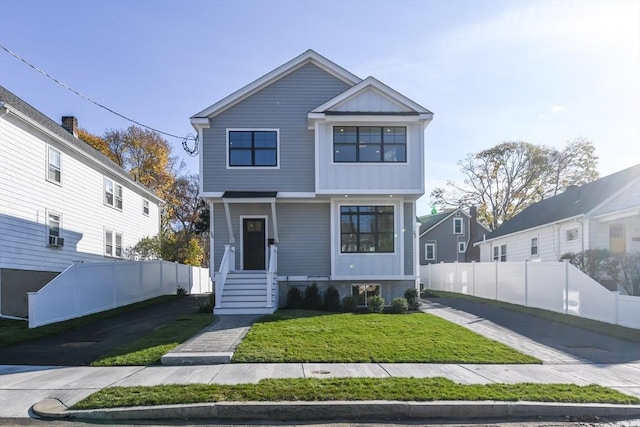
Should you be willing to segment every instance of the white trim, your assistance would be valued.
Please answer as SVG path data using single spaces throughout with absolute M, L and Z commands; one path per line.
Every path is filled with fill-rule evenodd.
M 628 189 L 637 184 L 640 179 L 636 178 L 627 183 L 626 185 L 609 197 L 604 200 L 599 204 L 589 211 L 585 213 L 585 216 L 591 217 L 595 213 L 601 208 L 607 204 L 616 197 L 623 193 Z
M 607 222 L 616 220 L 624 218 L 628 218 L 636 215 L 640 215 L 640 207 L 636 206 L 616 211 L 606 213 L 591 217 L 591 218 L 600 222 Z
M 575 225 L 577 226 L 566 228 L 564 231 L 564 243 L 576 242 L 580 241 L 580 229 L 579 225 Z M 576 238 L 574 239 L 569 239 L 568 233 L 575 231 L 576 233 Z
M 49 246 L 49 237 L 52 235 L 50 234 L 49 217 L 51 215 L 58 216 L 58 237 L 62 237 L 63 223 L 63 215 L 56 211 L 51 210 L 47 208 L 45 211 L 46 215 L 45 220 L 46 221 L 45 226 L 46 224 L 45 230 L 46 234 L 45 239 L 45 246 Z
M 455 216 L 453 219 L 453 234 L 456 235 L 463 235 L 465 234 L 464 229 L 464 225 L 463 218 L 459 216 Z M 456 222 L 459 222 L 460 224 L 460 232 L 456 232 Z
M 243 223 L 245 219 L 264 219 L 265 253 L 265 271 L 268 267 L 269 262 L 268 259 L 268 253 L 269 249 L 268 240 L 268 215 L 239 215 L 240 226 L 239 230 L 240 236 L 240 271 L 244 271 L 244 232 Z
M 336 276 L 332 275 L 331 278 L 332 281 L 362 281 L 360 280 L 374 281 L 378 283 L 385 281 L 414 280 L 418 278 L 417 276 L 413 275 L 391 275 L 387 276 L 381 275 L 366 275 L 340 276 Z
M 150 214 L 150 203 L 148 199 L 142 198 L 142 213 L 143 215 L 148 217 Z M 145 202 L 147 211 L 145 214 Z
M 437 259 L 437 241 L 429 241 L 425 242 L 425 261 L 436 261 Z M 432 245 L 433 249 L 433 256 L 432 258 L 428 258 L 428 251 L 427 247 Z
M 122 212 L 124 208 L 124 195 L 123 186 L 114 180 L 106 176 L 103 176 L 103 189 L 102 194 L 103 200 L 103 204 L 120 212 Z M 111 182 L 113 186 L 113 191 L 112 195 L 113 197 L 113 201 L 111 204 L 107 203 L 106 198 L 107 181 Z M 122 206 L 118 207 L 116 202 L 117 198 L 116 196 L 118 191 L 117 190 L 118 186 L 120 189 L 120 197 Z
M 286 198 L 315 198 L 317 193 L 313 192 L 278 192 L 277 195 L 277 199 Z
M 217 270 L 215 264 L 215 256 L 214 258 L 215 250 L 215 244 L 214 209 L 214 205 L 213 201 L 209 200 L 208 202 L 209 210 L 209 239 L 210 237 L 209 245 L 210 259 L 209 264 L 209 268 L 210 278 L 215 282 L 215 273 Z
M 280 128 L 225 128 L 226 150 L 226 170 L 275 170 L 280 169 Z M 276 166 L 230 166 L 230 159 L 229 133 L 232 132 L 276 132 Z
M 465 253 L 466 251 L 466 242 L 462 241 L 458 241 L 457 244 L 457 252 L 460 253 Z
M 506 234 L 494 237 L 489 239 L 485 239 L 478 242 L 474 243 L 474 246 L 482 245 L 483 244 L 488 243 L 507 238 L 508 237 L 515 236 L 522 233 L 534 231 L 542 228 L 566 223 L 567 221 L 574 220 L 579 220 L 584 218 L 584 214 L 580 214 L 575 216 L 562 219 L 549 223 L 542 224 L 538 226 L 533 227 L 516 231 Z
M 330 165 L 337 167 L 372 166 L 386 166 L 403 167 L 412 166 L 412 151 L 411 146 L 414 145 L 411 135 L 411 123 L 402 122 L 396 123 L 390 125 L 382 124 L 387 122 L 370 123 L 356 122 L 349 122 L 341 126 L 333 126 L 330 124 L 326 127 L 327 135 L 330 145 Z M 375 162 L 351 161 L 335 162 L 335 150 L 334 127 L 354 127 L 358 128 L 365 127 L 378 127 L 382 129 L 386 127 L 404 127 L 405 131 L 405 161 L 379 161 Z M 380 147 L 384 146 L 381 140 Z M 424 193 L 421 190 L 420 194 Z
M 383 190 L 375 189 L 343 189 L 341 192 L 341 189 L 329 189 L 327 190 L 318 190 L 315 194 L 328 195 L 338 195 L 342 194 L 351 195 L 359 195 L 376 196 L 383 197 L 396 194 L 399 195 L 408 195 L 417 194 L 422 195 L 423 193 L 416 189 L 387 189 Z M 368 163 L 362 163 L 362 165 L 368 165 Z M 352 162 L 350 165 L 351 166 L 355 165 Z
M 199 166 L 200 175 L 199 184 L 199 189 L 200 197 L 205 197 L 204 186 L 204 133 L 204 129 L 208 129 L 210 126 L 210 122 L 208 118 L 204 118 L 200 119 L 192 119 L 191 123 L 198 134 L 198 143 L 200 144 L 198 160 Z
M 235 238 L 233 232 L 231 218 L 229 206 L 229 202 L 227 199 L 223 199 L 226 221 L 228 230 L 229 242 L 230 243 L 235 243 Z

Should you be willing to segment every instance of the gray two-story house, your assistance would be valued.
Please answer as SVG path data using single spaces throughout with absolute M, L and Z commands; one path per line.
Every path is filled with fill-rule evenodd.
M 313 51 L 309 50 L 193 116 L 191 121 L 201 141 L 200 164 L 200 195 L 209 204 L 211 231 L 211 268 L 215 270 L 216 314 L 275 312 L 290 285 L 318 283 L 321 287 L 332 285 L 338 289 L 342 297 L 353 294 L 364 306 L 372 295 L 380 295 L 388 301 L 417 286 L 419 269 L 416 219 L 416 201 L 424 192 L 424 131 L 434 116 L 431 112 L 372 77 L 363 80 Z

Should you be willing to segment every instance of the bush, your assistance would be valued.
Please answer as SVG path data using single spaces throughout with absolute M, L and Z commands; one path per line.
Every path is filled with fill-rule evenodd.
M 381 313 L 384 308 L 385 304 L 385 303 L 384 299 L 380 296 L 377 295 L 370 297 L 368 303 L 368 308 L 369 312 L 374 313 Z
M 181 285 L 180 284 L 177 288 L 176 293 L 177 296 L 184 296 L 188 295 L 188 293 L 186 289 Z
M 347 296 L 342 299 L 341 306 L 341 310 L 344 312 L 355 312 L 357 309 L 357 300 L 355 297 L 351 296 Z
M 322 296 L 316 283 L 312 284 L 305 289 L 303 303 L 303 307 L 307 309 L 314 310 L 320 310 L 322 307 Z
M 216 294 L 212 293 L 208 295 L 207 299 L 203 302 L 197 305 L 197 312 L 200 313 L 213 313 L 213 311 L 215 304 L 215 295 Z
M 393 299 L 389 308 L 389 312 L 395 314 L 400 314 L 404 313 L 408 311 L 408 303 L 406 299 L 402 297 L 398 297 L 398 298 Z
M 404 293 L 404 297 L 407 301 L 409 310 L 418 310 L 420 305 L 419 296 L 418 291 L 414 288 L 409 288 L 411 289 L 407 289 Z
M 303 305 L 303 298 L 302 293 L 299 288 L 293 286 L 288 290 L 287 295 L 287 299 L 286 304 L 287 308 L 292 309 L 300 309 Z
M 331 312 L 336 312 L 340 311 L 341 307 L 339 291 L 333 286 L 330 286 L 325 290 L 323 302 L 323 306 L 324 310 Z
M 438 296 L 434 291 L 427 289 L 423 289 L 420 294 L 421 296 L 421 298 L 437 298 Z

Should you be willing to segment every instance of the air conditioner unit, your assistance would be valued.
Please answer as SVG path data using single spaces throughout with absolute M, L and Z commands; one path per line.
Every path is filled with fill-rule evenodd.
M 49 246 L 56 247 L 63 247 L 64 245 L 64 238 L 57 236 L 50 235 L 49 238 Z

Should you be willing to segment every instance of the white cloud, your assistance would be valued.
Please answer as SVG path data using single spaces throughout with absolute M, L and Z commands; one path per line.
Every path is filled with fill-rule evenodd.
M 567 109 L 567 107 L 563 105 L 554 105 L 551 107 L 551 111 L 554 115 L 555 114 L 559 113 Z

